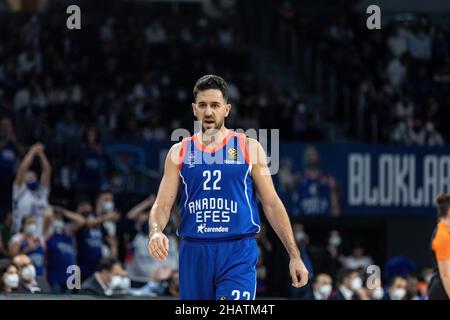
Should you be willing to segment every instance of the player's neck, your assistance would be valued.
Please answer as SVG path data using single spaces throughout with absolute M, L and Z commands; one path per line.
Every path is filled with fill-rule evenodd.
M 212 135 L 206 134 L 202 131 L 197 134 L 198 139 L 202 144 L 206 146 L 215 145 L 221 142 L 226 137 L 230 130 L 223 126 L 223 127 L 213 134 Z
M 444 217 L 446 218 L 441 218 L 440 222 L 448 226 L 449 228 L 450 226 L 450 217 Z

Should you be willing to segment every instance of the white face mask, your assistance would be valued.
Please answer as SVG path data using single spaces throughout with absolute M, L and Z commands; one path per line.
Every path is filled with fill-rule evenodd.
M 332 286 L 329 284 L 324 285 L 320 286 L 318 290 L 321 295 L 326 299 L 328 298 L 332 290 Z
M 333 236 L 329 238 L 329 243 L 331 246 L 335 246 L 336 247 L 340 245 L 341 243 L 341 238 L 337 236 Z
M 60 233 L 62 233 L 64 230 L 65 225 L 63 220 L 59 219 L 57 219 L 53 221 L 53 227 L 55 231 L 55 232 Z
M 121 281 L 120 288 L 124 290 L 128 290 L 131 286 L 131 282 L 129 278 L 127 277 L 122 277 Z
M 297 241 L 299 241 L 304 240 L 305 236 L 305 233 L 302 231 L 298 231 L 295 233 L 295 237 Z
M 354 291 L 356 291 L 362 288 L 362 281 L 360 277 L 357 277 L 353 279 L 351 283 L 351 289 Z
M 34 223 L 30 224 L 28 224 L 25 228 L 25 230 L 24 230 L 27 235 L 32 236 L 36 236 L 37 232 L 37 225 Z
M 401 300 L 405 297 L 406 293 L 406 289 L 402 288 L 397 288 L 392 291 L 391 298 L 393 300 Z
M 30 264 L 28 265 L 22 269 L 21 274 L 21 276 L 24 280 L 29 281 L 35 279 L 36 275 L 36 270 L 34 266 L 35 265 Z
M 382 287 L 378 287 L 373 290 L 372 295 L 373 300 L 380 300 L 382 299 L 384 295 L 384 291 Z
M 19 278 L 18 274 L 5 274 L 3 280 L 6 286 L 7 286 L 13 289 L 17 288 L 19 284 Z
M 111 201 L 105 201 L 104 203 L 103 201 L 102 208 L 105 212 L 109 212 L 114 210 L 114 203 Z
M 119 289 L 121 288 L 122 278 L 121 276 L 112 276 L 110 283 L 110 287 L 113 289 Z

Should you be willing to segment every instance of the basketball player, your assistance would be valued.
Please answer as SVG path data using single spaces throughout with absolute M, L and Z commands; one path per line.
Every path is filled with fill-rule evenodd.
M 437 204 L 439 221 L 432 237 L 432 248 L 435 266 L 435 271 L 429 285 L 428 294 L 430 300 L 450 300 L 450 195 L 441 192 L 436 199 Z
M 231 105 L 227 103 L 227 84 L 222 78 L 214 75 L 206 75 L 198 80 L 194 88 L 194 101 L 192 107 L 194 115 L 201 123 L 202 131 L 172 146 L 167 156 L 163 176 L 155 202 L 151 210 L 149 220 L 149 255 L 158 260 L 165 260 L 169 252 L 168 238 L 163 232 L 169 220 L 170 213 L 181 184 L 180 210 L 181 224 L 176 233 L 182 238 L 179 251 L 179 286 L 181 299 L 251 300 L 255 299 L 256 279 L 256 268 L 258 257 L 258 247 L 254 237 L 260 230 L 256 193 L 258 194 L 267 218 L 284 245 L 290 257 L 289 267 L 293 286 L 299 288 L 307 283 L 308 273 L 295 242 L 290 222 L 287 213 L 274 188 L 264 151 L 260 144 L 256 141 L 226 128 L 224 122 L 230 111 Z
M 21 223 L 24 217 L 32 215 L 35 219 L 37 224 L 36 236 L 43 237 L 44 230 L 44 221 L 45 215 L 49 215 L 49 209 L 48 199 L 50 191 L 51 173 L 51 166 L 44 152 L 44 146 L 39 143 L 32 145 L 32 146 L 21 162 L 13 184 L 13 221 L 12 228 L 13 233 L 18 233 L 21 227 Z M 36 173 L 30 167 L 35 157 L 39 158 L 41 166 L 41 174 L 39 180 Z

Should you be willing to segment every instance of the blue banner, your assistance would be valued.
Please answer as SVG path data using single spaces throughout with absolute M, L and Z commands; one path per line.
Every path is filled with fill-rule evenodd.
M 427 215 L 432 216 L 436 215 L 435 198 L 439 192 L 450 192 L 450 148 L 413 147 L 357 144 L 325 144 L 281 143 L 279 159 L 284 173 L 279 173 L 273 177 L 281 197 L 289 213 L 294 216 L 363 215 Z M 140 170 L 157 180 L 162 173 L 165 157 L 172 143 L 150 142 L 110 142 L 105 144 L 105 150 L 123 166 Z M 286 172 L 295 177 L 290 184 L 285 182 Z M 286 170 L 282 166 L 287 164 L 286 158 L 292 162 L 292 170 Z M 140 192 L 156 192 L 156 190 L 146 190 L 141 185 Z M 147 188 L 154 189 L 156 183 L 149 183 Z

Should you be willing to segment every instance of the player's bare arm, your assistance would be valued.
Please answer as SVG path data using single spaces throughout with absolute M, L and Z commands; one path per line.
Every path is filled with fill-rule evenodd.
M 448 297 L 449 296 L 450 298 L 450 260 L 439 260 L 437 261 L 438 265 L 438 268 L 440 277 L 442 281 L 443 286 Z
M 27 153 L 24 157 L 19 166 L 14 183 L 15 185 L 19 186 L 24 183 L 25 179 L 25 175 L 31 165 L 36 154 L 37 154 L 43 150 L 43 145 L 39 143 L 35 143 L 37 144 L 32 145 Z
M 149 219 L 149 234 L 148 253 L 154 258 L 161 261 L 166 259 L 169 251 L 169 240 L 163 233 L 163 231 L 169 221 L 171 210 L 176 199 L 180 182 L 180 178 L 178 170 L 178 157 L 182 143 L 176 143 L 169 151 L 165 161 L 164 172 L 155 201 L 151 209 Z
M 274 187 L 264 150 L 258 141 L 248 138 L 247 141 L 250 161 L 253 165 L 251 173 L 259 199 L 260 199 L 264 212 L 270 224 L 284 245 L 290 257 L 290 263 L 289 267 L 294 287 L 302 287 L 307 284 L 308 278 L 308 272 L 300 256 L 300 253 L 295 242 L 291 224 L 285 208 Z
M 51 166 L 49 161 L 47 157 L 44 152 L 44 148 L 38 150 L 37 155 L 40 161 L 41 166 L 42 170 L 41 176 L 40 178 L 41 184 L 47 188 L 47 190 L 50 190 L 51 184 Z

